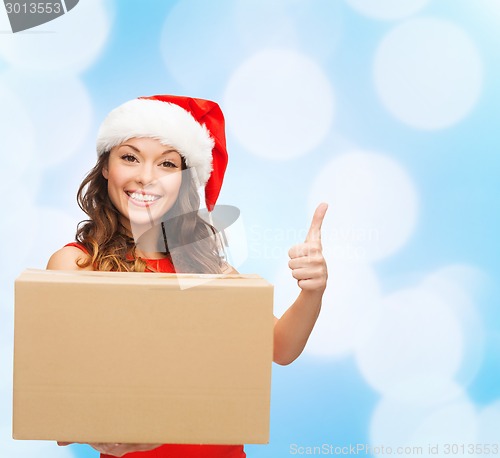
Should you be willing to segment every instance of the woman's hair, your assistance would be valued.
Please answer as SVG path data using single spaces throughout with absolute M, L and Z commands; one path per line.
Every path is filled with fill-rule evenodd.
M 108 197 L 107 182 L 102 173 L 103 168 L 107 164 L 110 152 L 106 152 L 99 157 L 96 164 L 83 180 L 77 194 L 78 205 L 90 218 L 79 223 L 75 239 L 88 250 L 90 257 L 80 262 L 79 267 L 85 267 L 92 265 L 96 270 L 107 271 L 137 271 L 142 272 L 149 268 L 144 260 L 136 256 L 136 244 L 129 231 L 120 223 L 120 214 Z M 175 268 L 177 272 L 210 273 L 222 273 L 223 259 L 220 254 L 222 246 L 219 241 L 215 228 L 202 219 L 198 214 L 200 198 L 191 173 L 182 157 L 182 182 L 177 200 L 169 212 L 177 216 L 162 223 L 162 233 L 165 240 L 165 253 L 172 260 L 169 250 L 175 249 Z

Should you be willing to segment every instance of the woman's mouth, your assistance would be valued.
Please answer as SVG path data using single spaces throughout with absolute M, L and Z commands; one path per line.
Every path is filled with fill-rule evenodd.
M 152 204 L 159 199 L 161 196 L 144 192 L 132 191 L 125 191 L 130 201 L 136 205 L 141 206 L 148 206 Z

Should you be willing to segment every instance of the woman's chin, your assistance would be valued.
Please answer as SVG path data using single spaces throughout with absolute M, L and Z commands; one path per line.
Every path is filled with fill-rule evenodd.
M 152 215 L 141 216 L 133 215 L 129 215 L 128 221 L 128 225 L 135 239 L 136 238 L 141 235 L 145 232 L 151 229 L 160 225 L 161 221 L 161 217 L 156 217 L 156 218 Z
M 144 225 L 152 225 L 155 221 L 159 221 L 162 213 L 160 208 L 147 207 L 139 208 L 132 208 L 128 207 L 127 217 L 131 224 Z
M 132 231 L 139 230 L 148 230 L 161 224 L 161 220 L 159 218 L 157 219 L 148 219 L 134 218 L 129 220 Z

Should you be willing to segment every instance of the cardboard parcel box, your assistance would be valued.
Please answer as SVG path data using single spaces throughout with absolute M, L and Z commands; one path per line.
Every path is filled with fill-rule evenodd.
M 257 275 L 200 275 L 147 273 L 86 272 L 27 270 L 16 280 L 14 358 L 13 435 L 14 439 L 26 439 L 86 442 L 237 444 L 269 442 L 270 389 L 273 339 L 273 286 Z

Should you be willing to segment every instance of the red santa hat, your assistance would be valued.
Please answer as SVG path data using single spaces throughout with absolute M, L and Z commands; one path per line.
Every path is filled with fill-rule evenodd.
M 141 97 L 125 103 L 111 111 L 100 126 L 97 138 L 97 151 L 100 155 L 132 137 L 149 137 L 158 139 L 161 143 L 175 148 L 184 158 L 187 166 L 194 169 L 200 185 L 205 188 L 205 200 L 208 211 L 212 211 L 220 192 L 228 158 L 226 149 L 224 116 L 217 103 L 207 100 L 171 95 L 157 95 L 149 97 Z

